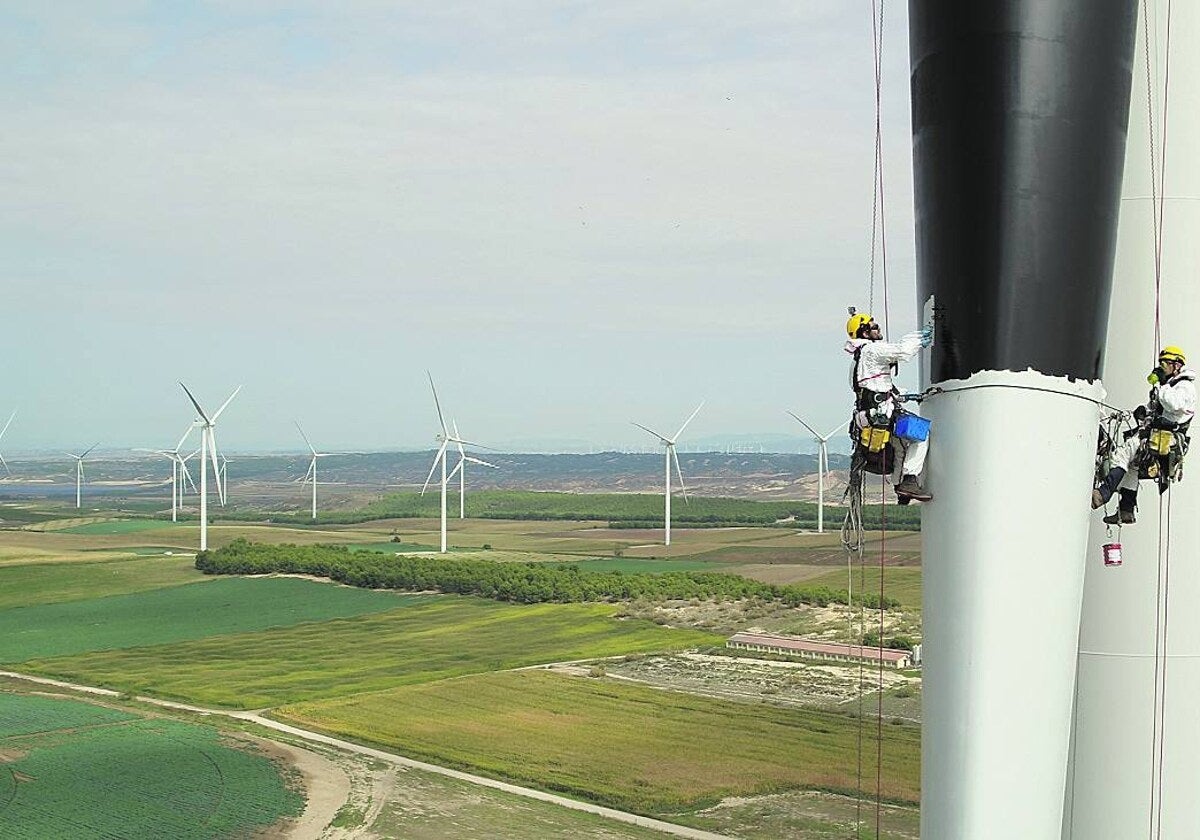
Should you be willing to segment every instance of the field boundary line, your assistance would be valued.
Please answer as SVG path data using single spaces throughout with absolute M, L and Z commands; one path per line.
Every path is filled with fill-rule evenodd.
M 691 840 L 736 840 L 733 836 L 714 833 L 582 801 L 417 760 L 298 727 L 265 717 L 254 711 L 212 709 L 178 702 L 135 695 L 134 700 L 161 707 L 205 715 L 225 717 L 246 721 L 309 741 L 356 753 L 404 767 L 444 776 L 477 785 L 595 815 Z M 125 696 L 124 692 L 9 671 L 0 670 L 0 676 L 102 696 L 118 698 Z

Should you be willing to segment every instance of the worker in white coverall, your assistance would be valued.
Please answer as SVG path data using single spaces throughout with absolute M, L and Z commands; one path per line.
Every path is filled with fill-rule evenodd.
M 1103 519 L 1108 525 L 1135 523 L 1139 476 L 1139 471 L 1135 460 L 1154 429 L 1168 430 L 1185 438 L 1197 407 L 1196 373 L 1186 366 L 1186 356 L 1178 346 L 1166 346 L 1159 354 L 1158 365 L 1147 378 L 1151 388 L 1149 402 L 1135 410 L 1134 416 L 1140 425 L 1114 446 L 1111 458 L 1111 469 L 1103 482 L 1093 491 L 1092 504 L 1093 509 L 1103 506 L 1119 491 L 1120 499 L 1117 511 Z
M 847 325 L 848 340 L 844 349 L 855 359 L 852 371 L 852 383 L 856 397 L 854 427 L 860 430 L 871 425 L 870 413 L 882 414 L 892 423 L 898 410 L 900 393 L 894 384 L 893 377 L 899 362 L 911 360 L 921 349 L 932 345 L 934 331 L 929 327 L 906 334 L 896 343 L 884 342 L 881 328 L 868 313 L 852 313 Z M 922 488 L 919 481 L 928 449 L 928 441 L 906 441 L 893 434 L 888 442 L 895 450 L 896 460 L 902 462 L 901 481 L 893 488 L 900 499 L 929 501 L 933 496 Z

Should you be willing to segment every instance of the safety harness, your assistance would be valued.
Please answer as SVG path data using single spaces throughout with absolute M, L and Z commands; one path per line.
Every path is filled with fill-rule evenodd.
M 1183 463 L 1190 444 L 1189 434 L 1191 418 L 1181 423 L 1169 421 L 1163 415 L 1163 406 L 1153 390 L 1147 403 L 1151 409 L 1135 431 L 1141 440 L 1130 467 L 1138 471 L 1139 479 L 1156 481 L 1161 496 L 1172 483 L 1183 479 Z M 1164 384 L 1171 386 L 1183 381 L 1195 381 L 1195 374 L 1191 371 L 1182 371 Z
M 859 371 L 864 344 L 854 350 L 849 384 L 855 396 L 855 414 L 850 425 L 855 445 L 855 456 L 861 458 L 865 471 L 877 474 L 891 474 L 894 464 L 894 450 L 889 444 L 894 433 L 896 418 L 898 414 L 894 401 L 899 392 L 894 386 L 889 391 L 876 391 L 864 386 L 865 379 L 860 378 Z M 893 372 L 898 368 L 894 363 L 890 367 Z

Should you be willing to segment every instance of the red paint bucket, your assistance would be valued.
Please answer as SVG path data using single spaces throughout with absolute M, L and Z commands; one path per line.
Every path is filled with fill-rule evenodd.
M 1122 547 L 1120 543 L 1109 543 L 1102 546 L 1105 567 L 1118 567 L 1122 565 Z

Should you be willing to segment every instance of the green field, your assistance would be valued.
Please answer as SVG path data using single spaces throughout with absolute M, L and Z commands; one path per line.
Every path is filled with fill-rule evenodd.
M 466 502 L 467 517 L 471 519 L 600 521 L 625 525 L 651 526 L 662 522 L 663 497 L 656 493 L 583 493 L 504 490 L 482 490 L 468 495 Z M 762 501 L 734 498 L 693 496 L 673 507 L 673 521 L 683 526 L 742 525 L 771 525 L 780 520 L 794 519 L 793 525 L 815 526 L 817 516 L 815 503 L 799 501 Z M 440 512 L 440 501 L 436 495 L 406 492 L 390 494 L 357 510 L 320 513 L 317 521 L 321 524 L 351 524 L 383 519 L 437 518 Z M 284 522 L 295 525 L 309 525 L 312 521 L 308 515 L 239 511 L 224 514 L 228 520 Z M 920 510 L 890 505 L 887 512 L 888 521 L 894 529 L 919 529 Z M 864 518 L 869 528 L 880 520 L 879 505 L 869 505 L 864 510 Z M 827 511 L 827 517 L 833 522 L 842 514 L 836 509 Z M 457 507 L 457 494 L 450 493 L 450 506 Z
M 303 797 L 285 785 L 276 766 L 268 758 L 249 751 L 245 743 L 237 750 L 213 728 L 160 719 L 149 720 L 77 701 L 0 693 L 0 747 L 6 758 L 0 769 L 0 836 L 14 840 L 166 837 L 181 840 L 251 835 L 303 810 Z
M 276 711 L 285 720 L 393 748 L 401 753 L 550 788 L 639 813 L 668 814 L 710 806 L 723 798 L 808 789 L 853 793 L 857 785 L 858 721 L 826 712 L 722 701 L 616 682 L 533 671 L 476 676 L 315 703 L 293 705 Z M 883 789 L 885 798 L 906 802 L 919 801 L 920 734 L 915 726 L 885 726 Z M 874 747 L 868 731 L 863 776 L 875 779 Z
M 150 530 L 160 530 L 171 527 L 172 523 L 154 519 L 133 519 L 129 520 L 116 520 L 90 523 L 59 529 L 59 533 L 83 535 L 125 535 Z
M 922 609 L 922 571 L 920 567 L 902 567 L 886 566 L 884 576 L 884 590 L 887 597 L 896 598 L 907 609 Z M 805 580 L 806 585 L 823 586 L 844 591 L 847 587 L 847 572 L 843 569 Z M 879 571 L 878 566 L 871 567 L 869 560 L 865 572 L 865 585 L 867 592 L 879 593 Z M 854 575 L 854 585 L 857 590 L 862 580 L 856 565 Z
M 260 632 L 216 637 L 179 644 L 135 648 L 23 663 L 20 670 L 91 684 L 170 697 L 208 705 L 255 708 L 308 699 L 339 696 L 462 675 L 560 661 L 687 648 L 722 643 L 723 637 L 700 631 L 664 629 L 648 621 L 613 618 L 617 608 L 610 605 L 544 604 L 522 606 L 456 596 L 424 596 L 389 612 Z
M 92 599 L 0 610 L 0 662 L 18 662 L 29 659 L 182 641 L 385 611 L 422 600 L 420 596 L 356 589 L 291 578 L 248 579 L 226 578 L 217 580 Z
M 49 563 L 4 566 L 0 567 L 0 611 L 18 607 L 97 598 L 117 594 L 137 592 L 207 579 L 195 570 L 193 560 L 187 556 L 150 559 L 119 560 L 79 563 Z

